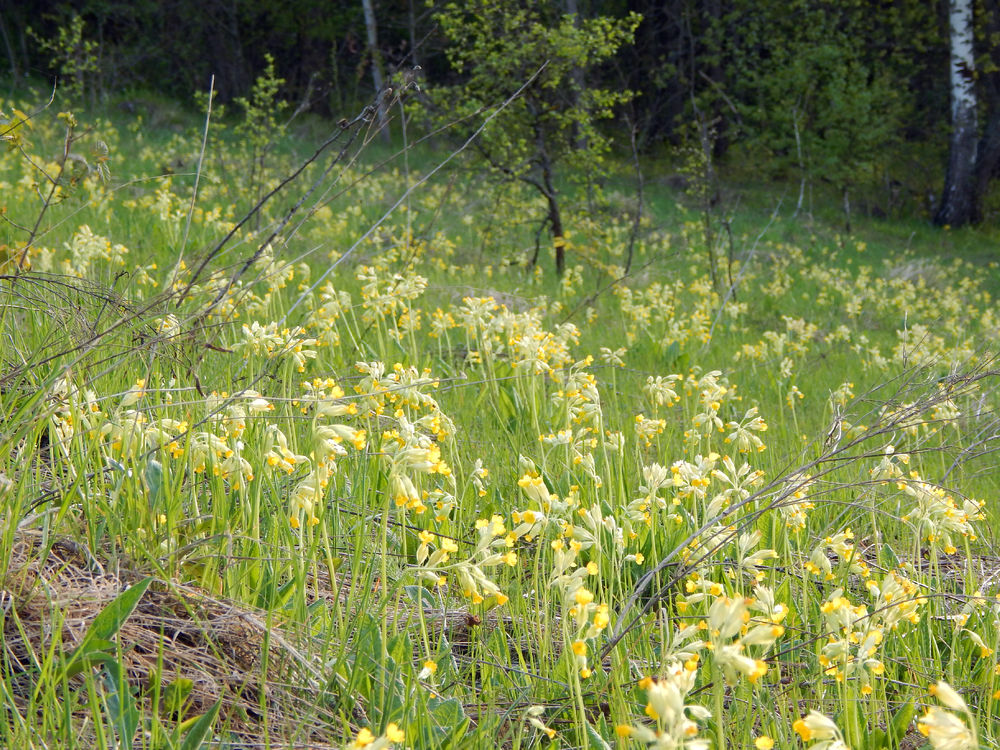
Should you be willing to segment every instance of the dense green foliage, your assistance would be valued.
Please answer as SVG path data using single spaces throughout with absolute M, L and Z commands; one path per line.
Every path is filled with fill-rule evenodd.
M 421 66 L 418 76 L 429 97 L 464 110 L 473 105 L 496 107 L 506 91 L 527 82 L 544 56 L 552 66 L 532 90 L 550 104 L 554 98 L 544 82 L 566 78 L 565 63 L 576 68 L 558 94 L 572 99 L 571 119 L 602 119 L 609 104 L 637 128 L 639 146 L 648 151 L 699 144 L 708 133 L 716 156 L 779 176 L 791 176 L 807 187 L 827 181 L 850 196 L 860 210 L 887 215 L 933 214 L 943 178 L 949 124 L 948 33 L 947 2 L 850 0 L 846 2 L 717 0 L 711 2 L 630 0 L 488 3 L 474 5 L 387 0 L 374 3 L 380 57 L 391 76 Z M 3 16 L 6 61 L 13 80 L 26 74 L 59 77 L 70 93 L 87 96 L 89 104 L 123 90 L 151 88 L 183 98 L 207 89 L 212 74 L 222 103 L 246 96 L 270 54 L 285 85 L 284 99 L 336 117 L 373 95 L 362 3 L 286 2 L 75 0 L 56 4 L 43 13 L 28 3 L 6 10 Z M 1000 164 L 1000 43 L 1000 11 L 991 3 L 976 4 L 976 78 L 983 118 L 976 192 L 982 196 Z M 572 123 L 579 143 L 597 143 L 611 130 L 608 124 L 584 138 L 585 124 Z M 606 33 L 632 26 L 632 13 L 641 19 L 629 44 Z M 976 211 L 989 219 L 995 209 L 989 199 Z M 547 32 L 548 39 L 531 38 L 531 23 Z M 633 93 L 612 101 L 599 92 Z M 504 168 L 520 170 L 519 153 Z M 573 60 L 590 51 L 585 66 Z
M 447 55 L 452 68 L 463 78 L 461 85 L 434 87 L 422 106 L 437 127 L 469 132 L 475 129 L 483 112 L 494 110 L 491 121 L 475 136 L 474 149 L 480 156 L 483 167 L 501 181 L 518 180 L 534 188 L 546 205 L 545 222 L 555 247 L 556 267 L 560 275 L 564 272 L 566 236 L 558 187 L 560 173 L 564 168 L 569 176 L 581 176 L 593 183 L 606 176 L 603 161 L 609 150 L 609 139 L 596 125 L 612 117 L 616 107 L 630 100 L 632 93 L 582 85 L 596 66 L 610 59 L 622 45 L 630 42 L 639 17 L 634 15 L 617 22 L 607 18 L 581 20 L 555 12 L 494 0 L 445 5 L 437 17 L 443 32 L 452 43 Z

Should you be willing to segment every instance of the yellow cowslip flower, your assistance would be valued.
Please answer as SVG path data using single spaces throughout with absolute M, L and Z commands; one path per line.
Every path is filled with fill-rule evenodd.
M 405 738 L 405 735 L 402 729 L 394 722 L 387 724 L 385 735 L 388 740 L 395 743 L 403 742 Z
M 602 604 L 598 606 L 593 618 L 593 625 L 596 629 L 601 630 L 605 629 L 609 623 L 610 619 L 608 614 L 609 608 L 607 604 Z
M 438 669 L 438 664 L 432 660 L 428 659 L 423 664 L 421 670 L 416 677 L 420 680 L 425 680 L 434 675 Z
M 937 707 L 932 707 L 918 720 L 917 729 L 929 740 L 932 747 L 936 750 L 974 750 L 979 747 L 975 734 L 964 722 L 954 715 Z
M 942 680 L 935 684 L 931 685 L 928 692 L 935 697 L 948 708 L 952 710 L 968 713 L 968 706 L 964 700 L 949 684 Z
M 362 728 L 358 733 L 351 747 L 356 748 L 363 748 L 374 743 L 376 738 L 368 728 Z
M 808 715 L 797 720 L 793 724 L 793 728 L 801 737 L 803 741 L 822 740 L 828 740 L 840 737 L 840 731 L 836 724 L 830 719 L 817 711 L 813 710 Z
M 124 395 L 122 399 L 121 405 L 124 409 L 133 405 L 145 396 L 146 392 L 145 388 L 146 380 L 141 378 L 136 380 L 134 386 L 128 391 Z
M 556 735 L 556 731 L 544 724 L 541 717 L 544 715 L 545 706 L 535 705 L 526 709 L 525 716 L 530 724 L 546 735 L 549 739 L 553 739 Z

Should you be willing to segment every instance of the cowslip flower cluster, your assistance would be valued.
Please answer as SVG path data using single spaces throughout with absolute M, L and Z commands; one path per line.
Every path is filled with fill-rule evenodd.
M 789 477 L 787 481 L 787 488 L 775 503 L 784 520 L 786 528 L 794 532 L 805 528 L 809 510 L 815 509 L 815 503 L 807 499 L 809 492 L 815 481 L 811 475 L 799 473 Z
M 480 604 L 490 597 L 498 605 L 504 605 L 509 599 L 486 573 L 487 569 L 503 565 L 513 567 L 518 564 L 518 557 L 513 548 L 517 537 L 507 530 L 502 517 L 495 515 L 488 519 L 479 519 L 476 523 L 477 542 L 471 553 L 461 560 L 452 559 L 459 551 L 459 544 L 452 538 L 438 535 L 426 530 L 419 532 L 415 571 L 420 578 L 436 586 L 445 586 L 450 575 L 456 579 L 461 593 L 474 604 Z
M 827 641 L 823 647 L 818 661 L 826 673 L 843 682 L 864 666 L 865 670 L 861 675 L 864 693 L 871 692 L 868 674 L 881 675 L 884 671 L 884 665 L 874 656 L 883 639 L 883 630 L 875 619 L 870 617 L 865 605 L 853 605 L 841 589 L 835 589 L 820 607 L 829 633 Z
M 930 687 L 929 692 L 943 704 L 947 710 L 934 706 L 928 707 L 924 715 L 919 718 L 917 725 L 919 732 L 926 736 L 934 750 L 975 750 L 980 747 L 978 740 L 974 716 L 963 698 L 947 682 L 939 681 Z M 954 714 L 964 714 L 964 720 Z
M 640 496 L 631 502 L 625 509 L 626 520 L 632 524 L 642 524 L 648 527 L 652 527 L 652 510 L 664 511 L 671 507 L 680 505 L 680 500 L 677 496 L 669 500 L 661 496 L 661 491 L 667 487 L 673 487 L 673 475 L 665 468 L 656 462 L 642 468 L 644 483 L 638 489 Z M 680 524 L 683 520 L 682 516 L 674 511 L 665 516 L 667 520 Z
M 726 423 L 726 429 L 733 430 L 724 439 L 724 443 L 733 443 L 740 453 L 747 453 L 752 450 L 758 452 L 764 451 L 766 447 L 763 442 L 756 433 L 767 431 L 767 424 L 759 415 L 757 407 L 753 407 L 747 411 L 739 422 L 733 421 Z
M 769 648 L 784 632 L 784 628 L 780 623 L 781 611 L 777 620 L 770 617 L 754 618 L 750 611 L 756 604 L 754 599 L 721 595 L 716 597 L 710 606 L 707 621 L 703 624 L 708 633 L 706 648 L 712 652 L 714 663 L 720 668 L 728 683 L 734 684 L 740 675 L 746 676 L 753 684 L 768 671 L 768 664 L 761 659 L 749 656 L 746 652 L 751 647 Z
M 854 536 L 853 531 L 849 528 L 835 534 L 825 537 L 821 543 L 815 547 L 804 566 L 807 571 L 826 580 L 834 580 L 833 565 L 829 553 L 843 565 L 846 564 L 849 571 L 866 579 L 872 574 L 867 563 L 858 554 L 853 542 Z
M 316 358 L 317 352 L 313 347 L 319 343 L 317 339 L 307 335 L 304 329 L 300 327 L 279 329 L 278 324 L 273 322 L 262 325 L 255 320 L 248 324 L 243 324 L 241 330 L 242 337 L 232 345 L 232 349 L 247 356 L 258 356 L 266 359 L 287 358 L 299 373 L 304 372 L 308 360 Z
M 671 374 L 666 376 L 648 376 L 646 383 L 643 387 L 643 391 L 649 400 L 654 411 L 661 406 L 673 407 L 682 400 L 676 391 L 676 383 L 683 381 L 683 375 L 677 374 Z
M 581 678 L 588 679 L 592 673 L 588 658 L 589 644 L 601 634 L 610 623 L 610 612 L 608 604 L 595 602 L 595 594 L 587 584 L 587 579 L 599 576 L 599 566 L 592 560 L 585 565 L 577 565 L 580 543 L 566 545 L 561 538 L 551 542 L 554 553 L 554 567 L 552 584 L 561 594 L 563 605 L 563 615 L 564 635 L 568 641 L 572 660 Z
M 980 504 L 971 498 L 964 498 L 959 505 L 952 496 L 941 487 L 923 480 L 916 471 L 911 471 L 909 476 L 898 481 L 897 487 L 914 500 L 915 504 L 901 520 L 913 522 L 928 543 L 934 544 L 941 540 L 945 554 L 954 554 L 957 550 L 954 542 L 956 535 L 973 541 L 977 538 L 972 522 L 985 518 Z
M 645 723 L 624 724 L 616 727 L 616 734 L 620 737 L 628 737 L 656 750 L 708 750 L 711 746 L 710 741 L 698 737 L 700 730 L 699 722 L 703 722 L 711 717 L 711 712 L 702 706 L 686 703 L 687 696 L 693 688 L 697 675 L 697 666 L 693 669 L 680 662 L 673 662 L 667 666 L 662 676 L 658 678 L 646 677 L 638 684 L 647 693 L 646 715 L 653 721 L 653 725 Z

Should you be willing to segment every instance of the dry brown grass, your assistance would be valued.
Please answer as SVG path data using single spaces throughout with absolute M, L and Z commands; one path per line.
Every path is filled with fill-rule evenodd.
M 155 580 L 117 634 L 121 666 L 146 716 L 157 710 L 169 727 L 176 718 L 194 717 L 208 711 L 218 700 L 222 704 L 215 732 L 225 731 L 242 747 L 255 744 L 266 732 L 273 746 L 317 748 L 339 746 L 341 728 L 334 721 L 323 723 L 323 717 L 332 717 L 336 695 L 329 693 L 308 643 L 302 636 L 285 631 L 266 614 L 209 595 L 190 586 Z M 40 664 L 51 650 L 69 655 L 79 645 L 96 616 L 140 576 L 124 569 L 108 570 L 78 543 L 60 539 L 46 550 L 38 533 L 17 538 L 0 593 L 3 638 L 0 677 L 13 687 L 15 705 L 22 714 L 30 708 L 30 695 L 37 685 Z M 180 717 L 167 717 L 168 706 L 153 707 L 154 698 L 176 679 L 191 680 L 192 687 Z M 70 679 L 71 690 L 83 688 L 84 676 Z M 79 716 L 81 727 L 88 721 L 82 710 Z

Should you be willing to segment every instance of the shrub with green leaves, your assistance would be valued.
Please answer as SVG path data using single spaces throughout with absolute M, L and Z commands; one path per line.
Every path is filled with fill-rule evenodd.
M 446 3 L 435 10 L 443 32 L 453 43 L 446 51 L 459 83 L 430 89 L 423 105 L 436 124 L 463 134 L 471 133 L 487 114 L 501 109 L 474 142 L 478 162 L 500 181 L 518 180 L 533 187 L 546 206 L 544 221 L 554 245 L 557 273 L 563 274 L 567 234 L 558 184 L 560 175 L 591 181 L 603 173 L 610 139 L 597 125 L 613 116 L 614 108 L 631 97 L 631 92 L 583 86 L 587 71 L 609 60 L 622 45 L 629 43 L 640 18 L 634 13 L 621 20 L 604 17 L 581 18 L 559 12 L 556 7 L 529 2 L 508 3 L 495 0 L 478 0 L 468 3 Z

